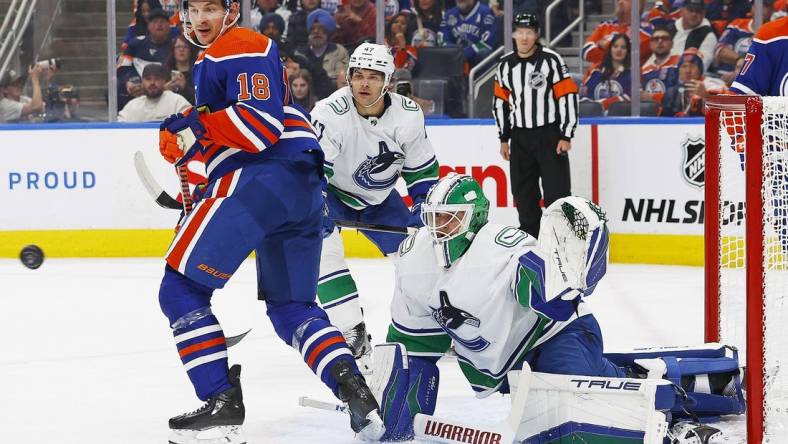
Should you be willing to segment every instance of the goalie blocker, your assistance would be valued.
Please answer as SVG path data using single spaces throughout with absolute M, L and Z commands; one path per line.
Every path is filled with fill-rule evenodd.
M 519 378 L 520 370 L 508 373 L 508 383 L 501 387 L 501 393 L 512 392 L 512 411 L 507 420 L 497 424 L 471 424 L 434 417 L 439 383 L 439 371 L 434 359 L 409 355 L 403 344 L 387 343 L 374 347 L 374 376 L 370 387 L 380 403 L 386 431 L 381 441 L 402 441 L 420 437 L 452 443 L 477 443 L 500 444 L 516 442 L 539 443 L 565 438 L 585 439 L 589 438 L 632 439 L 648 444 L 662 443 L 671 422 L 688 416 L 709 421 L 720 415 L 744 413 L 744 404 L 740 381 L 737 354 L 734 349 L 716 344 L 708 344 L 698 347 L 646 349 L 633 352 L 607 354 L 608 359 L 624 368 L 629 378 L 614 378 L 591 376 L 553 374 L 534 372 L 527 378 Z M 523 361 L 523 371 L 531 372 L 528 363 Z

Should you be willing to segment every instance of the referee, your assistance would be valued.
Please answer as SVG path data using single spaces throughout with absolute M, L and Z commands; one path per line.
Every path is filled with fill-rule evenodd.
M 511 186 L 519 216 L 520 229 L 536 237 L 539 233 L 541 213 L 540 201 L 542 197 L 539 181 L 541 176 L 545 207 L 560 198 L 570 195 L 570 170 L 567 152 L 571 149 L 571 142 L 578 120 L 577 87 L 561 57 L 555 52 L 538 44 L 539 22 L 535 15 L 523 13 L 514 16 L 512 36 L 517 50 L 503 56 L 498 66 L 494 86 L 493 108 L 501 142 L 501 154 L 505 161 L 510 161 Z

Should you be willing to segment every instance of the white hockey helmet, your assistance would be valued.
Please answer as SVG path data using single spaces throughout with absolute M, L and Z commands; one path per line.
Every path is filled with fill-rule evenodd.
M 586 296 L 592 293 L 596 285 L 606 272 L 609 233 L 606 225 L 607 217 L 601 208 L 589 200 L 575 196 L 570 196 L 559 199 L 550 205 L 543 213 L 538 239 L 538 248 L 549 257 L 545 259 L 556 267 L 547 279 L 559 279 L 563 282 L 556 282 L 550 286 L 560 292 L 565 288 L 571 288 L 581 292 Z
M 388 47 L 379 44 L 369 43 L 363 43 L 355 49 L 350 57 L 346 75 L 347 82 L 350 83 L 353 68 L 369 69 L 384 73 L 384 92 L 387 87 L 395 70 L 394 59 Z

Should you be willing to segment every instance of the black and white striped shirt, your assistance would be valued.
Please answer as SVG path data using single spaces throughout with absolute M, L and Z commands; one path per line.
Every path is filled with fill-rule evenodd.
M 572 139 L 578 120 L 578 88 L 574 81 L 568 74 L 568 70 L 560 55 L 552 50 L 538 45 L 536 52 L 527 58 L 520 58 L 515 51 L 504 55 L 498 65 L 494 86 L 493 110 L 499 130 L 499 136 L 502 142 L 509 142 L 511 128 L 536 128 L 558 123 L 562 139 Z

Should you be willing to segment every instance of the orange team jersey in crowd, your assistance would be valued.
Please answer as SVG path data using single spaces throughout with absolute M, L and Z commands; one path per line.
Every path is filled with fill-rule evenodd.
M 616 18 L 602 23 L 597 27 L 587 40 L 582 53 L 584 60 L 593 63 L 601 63 L 611 40 L 617 35 L 623 33 L 629 34 L 629 24 L 620 24 Z M 640 36 L 640 64 L 642 65 L 651 55 L 650 45 L 651 25 L 645 23 L 641 23 Z

